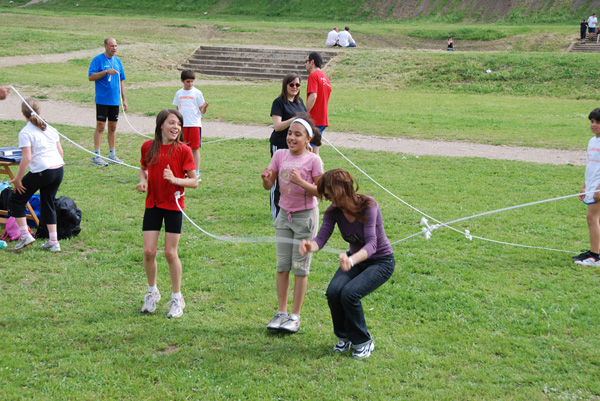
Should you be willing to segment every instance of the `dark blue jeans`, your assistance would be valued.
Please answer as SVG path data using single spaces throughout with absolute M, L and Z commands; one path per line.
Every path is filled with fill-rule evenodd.
M 369 342 L 371 338 L 366 325 L 361 299 L 372 292 L 386 282 L 392 276 L 395 266 L 394 254 L 370 259 L 357 264 L 347 272 L 338 269 L 328 287 L 326 294 L 333 321 L 334 332 L 338 339 L 350 340 L 355 347 L 360 348 Z

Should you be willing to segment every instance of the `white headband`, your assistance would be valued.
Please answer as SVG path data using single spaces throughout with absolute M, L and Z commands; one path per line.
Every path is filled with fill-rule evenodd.
M 307 132 L 309 137 L 312 138 L 313 136 L 313 131 L 310 125 L 306 120 L 300 118 L 296 118 L 292 123 L 298 123 L 302 124 L 305 128 Z

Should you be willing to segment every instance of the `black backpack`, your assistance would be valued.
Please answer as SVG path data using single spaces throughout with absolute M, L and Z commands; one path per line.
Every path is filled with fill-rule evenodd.
M 81 231 L 80 223 L 81 223 L 82 212 L 77 207 L 75 203 L 71 198 L 63 196 L 55 199 L 55 205 L 57 221 L 57 229 L 58 239 L 60 240 L 77 236 Z M 36 238 L 48 238 L 49 236 L 46 224 L 41 222 L 36 232 Z

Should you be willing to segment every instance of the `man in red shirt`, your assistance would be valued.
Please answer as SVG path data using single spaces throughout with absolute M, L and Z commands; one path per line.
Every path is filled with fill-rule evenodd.
M 306 69 L 309 74 L 308 79 L 306 108 L 317 127 L 322 133 L 328 126 L 328 102 L 332 88 L 329 79 L 321 70 L 322 62 L 322 58 L 318 52 L 311 52 L 305 62 Z M 314 152 L 319 155 L 319 147 L 314 146 Z

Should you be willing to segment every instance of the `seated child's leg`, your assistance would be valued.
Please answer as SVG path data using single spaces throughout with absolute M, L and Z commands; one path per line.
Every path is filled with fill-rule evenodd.
M 590 248 L 591 252 L 596 253 L 600 253 L 600 203 L 597 203 L 588 205 L 587 220 L 590 236 Z

